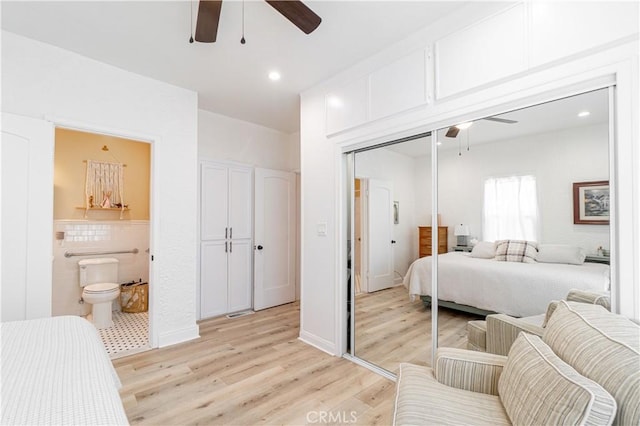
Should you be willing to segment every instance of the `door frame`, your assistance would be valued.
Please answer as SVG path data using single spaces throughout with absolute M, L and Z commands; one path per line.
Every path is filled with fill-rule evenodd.
M 160 171 L 154 166 L 158 163 L 156 145 L 161 139 L 160 135 L 149 134 L 111 126 L 103 126 L 78 120 L 54 116 L 45 116 L 44 120 L 50 122 L 54 129 L 51 135 L 51 149 L 55 148 L 55 128 L 59 127 L 68 129 L 129 139 L 150 144 L 149 209 L 150 213 L 149 224 L 149 288 L 148 343 L 151 348 L 157 348 L 159 344 L 159 336 L 155 326 L 157 319 L 157 310 L 155 304 L 157 299 L 156 292 L 156 274 L 152 259 L 154 254 L 154 237 L 159 231 L 159 223 L 155 218 L 159 217 L 159 206 L 155 201 L 158 197 L 159 188 L 154 185 Z M 53 224 L 53 209 L 50 216 Z M 53 183 L 53 174 L 50 179 Z M 53 247 L 53 234 L 51 243 Z
M 369 177 L 355 177 L 360 180 L 360 197 L 361 201 L 360 210 L 360 228 L 361 238 L 360 245 L 361 249 L 360 258 L 360 271 L 361 293 L 369 293 L 369 219 L 368 215 L 369 203 Z

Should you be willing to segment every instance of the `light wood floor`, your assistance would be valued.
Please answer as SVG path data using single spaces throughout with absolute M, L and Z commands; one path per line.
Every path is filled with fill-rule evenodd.
M 431 365 L 431 311 L 425 308 L 420 298 L 411 303 L 407 290 L 403 285 L 372 293 L 363 293 L 356 296 L 356 315 L 355 352 L 357 356 L 392 372 L 397 373 L 400 362 L 409 362 L 420 365 Z M 440 307 L 438 311 L 439 346 L 466 348 L 467 344 L 466 325 L 467 321 L 482 318 L 478 316 Z
M 200 322 L 200 338 L 191 342 L 154 350 L 115 360 L 114 364 L 123 385 L 121 395 L 129 421 L 133 424 L 223 424 L 242 425 L 273 424 L 292 425 L 318 423 L 318 416 L 325 412 L 346 419 L 343 423 L 366 425 L 391 425 L 395 390 L 395 383 L 340 357 L 333 357 L 298 340 L 299 330 L 299 305 L 295 303 L 232 319 L 223 317 Z M 398 311 L 393 291 L 374 293 L 366 298 L 371 304 L 362 303 L 373 318 L 376 307 L 380 314 Z M 404 346 L 412 349 L 403 355 L 399 344 L 388 340 L 395 348 L 393 358 L 405 361 L 415 352 L 418 361 L 423 363 L 429 350 L 420 344 Z M 406 320 L 395 317 L 409 329 L 417 321 L 409 311 Z M 421 320 L 430 316 L 423 308 L 418 308 Z M 379 323 L 371 321 L 371 331 L 378 328 Z M 462 338 L 456 334 L 452 339 L 457 342 Z M 352 421 L 352 412 L 357 421 Z

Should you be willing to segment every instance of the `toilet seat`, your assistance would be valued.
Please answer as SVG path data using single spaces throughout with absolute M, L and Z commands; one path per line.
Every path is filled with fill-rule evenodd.
M 85 286 L 83 290 L 86 293 L 95 294 L 108 293 L 116 291 L 120 288 L 119 284 L 115 283 L 98 283 Z

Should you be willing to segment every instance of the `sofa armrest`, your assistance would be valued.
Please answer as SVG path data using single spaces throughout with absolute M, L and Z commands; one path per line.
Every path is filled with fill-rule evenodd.
M 503 368 L 507 361 L 506 357 L 487 353 L 454 348 L 438 348 L 436 355 L 434 373 L 437 381 L 444 385 L 464 390 L 494 395 L 498 395 L 498 381 Z
M 486 342 L 487 352 L 499 355 L 507 355 L 513 343 L 516 339 L 519 333 L 522 331 L 541 337 L 544 329 L 540 326 L 527 322 L 521 319 L 512 317 L 504 314 L 494 314 L 486 316 L 487 324 L 487 335 Z
M 604 307 L 610 311 L 611 309 L 610 301 L 610 297 L 608 293 L 600 293 L 589 291 L 575 289 L 571 289 L 566 298 L 567 301 L 587 303 L 600 305 Z

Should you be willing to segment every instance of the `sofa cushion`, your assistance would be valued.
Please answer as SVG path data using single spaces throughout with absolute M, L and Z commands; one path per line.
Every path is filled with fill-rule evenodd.
M 537 336 L 521 333 L 512 346 L 508 356 L 507 363 L 499 380 L 498 387 L 499 396 L 509 417 L 514 424 L 542 425 L 547 424 L 587 424 L 607 425 L 612 423 L 616 413 L 616 401 L 599 384 L 580 375 L 573 368 L 563 361 Z
M 450 425 L 473 424 L 510 425 L 510 421 L 506 414 L 498 396 L 490 395 L 453 388 L 440 383 L 436 380 L 431 368 L 402 363 L 399 370 L 394 417 L 394 425 Z
M 549 320 L 542 339 L 560 357 L 582 375 L 597 382 L 616 399 L 618 407 L 615 424 L 626 425 L 640 425 L 640 327 L 624 317 L 610 313 L 603 306 L 572 302 L 560 301 L 555 311 Z

